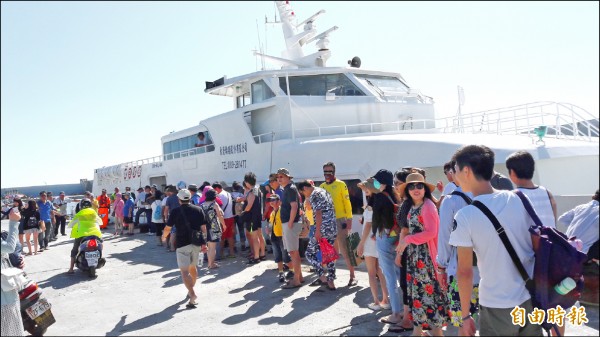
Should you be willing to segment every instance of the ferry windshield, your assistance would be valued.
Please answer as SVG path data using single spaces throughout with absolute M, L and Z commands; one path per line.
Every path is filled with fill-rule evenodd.
M 345 74 L 324 74 L 322 75 L 296 76 L 289 77 L 289 87 L 292 96 L 326 96 L 327 93 L 332 93 L 338 96 L 366 96 Z M 280 86 L 284 93 L 287 94 L 287 88 L 286 77 L 280 77 L 279 80 Z
M 408 93 L 409 88 L 396 77 L 380 76 L 374 75 L 360 74 L 356 74 L 357 78 L 364 80 L 371 86 L 376 87 L 377 91 L 383 93 L 383 95 L 395 95 Z

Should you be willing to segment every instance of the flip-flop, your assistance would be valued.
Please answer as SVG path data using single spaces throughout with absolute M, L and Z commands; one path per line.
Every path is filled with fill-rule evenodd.
M 415 330 L 414 329 L 414 327 L 408 328 L 403 327 L 395 325 L 389 327 L 387 331 L 389 333 L 401 333 L 411 331 Z
M 72 271 L 67 271 L 66 274 L 71 275 L 73 275 L 75 273 L 74 270 Z
M 285 284 L 280 288 L 285 289 L 289 289 L 298 288 L 302 286 L 302 284 L 294 285 L 293 283 L 289 282 Z
M 186 308 L 187 308 L 191 309 L 196 308 L 197 303 L 195 304 L 188 303 L 187 305 L 186 303 Z
M 355 286 L 356 286 L 358 282 L 357 281 L 355 278 L 351 278 L 349 281 L 348 285 L 347 285 L 348 287 Z
M 389 320 L 389 317 L 382 317 L 379 321 L 382 323 L 390 324 L 392 325 L 396 325 L 398 322 L 393 321 Z

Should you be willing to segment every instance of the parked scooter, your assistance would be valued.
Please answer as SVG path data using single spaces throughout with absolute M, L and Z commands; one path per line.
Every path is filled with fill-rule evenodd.
M 23 325 L 25 330 L 34 336 L 43 336 L 49 326 L 56 322 L 51 310 L 51 306 L 47 300 L 43 297 L 41 288 L 28 276 L 26 272 L 23 272 L 20 277 L 18 293 L 20 300 L 20 309 Z M 9 264 L 23 270 L 24 264 L 22 253 L 22 247 L 18 242 L 14 252 L 9 254 Z M 2 230 L 1 235 L 5 240 L 9 233 Z
M 89 236 L 83 238 L 79 247 L 79 250 L 75 261 L 77 268 L 85 272 L 87 270 L 89 277 L 96 277 L 96 269 L 103 267 L 106 261 L 102 256 L 103 243 L 101 238 L 94 236 Z
M 49 326 L 55 323 L 56 321 L 51 311 L 51 306 L 45 297 L 42 296 L 42 289 L 32 280 L 25 274 L 27 281 L 19 293 L 21 313 L 24 329 L 32 335 L 35 336 L 43 336 Z

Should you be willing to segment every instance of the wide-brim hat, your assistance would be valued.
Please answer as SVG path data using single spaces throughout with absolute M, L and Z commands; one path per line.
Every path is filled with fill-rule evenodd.
M 435 185 L 426 182 L 424 177 L 421 174 L 417 173 L 412 173 L 407 176 L 406 181 L 406 182 L 400 185 L 398 189 L 399 189 L 399 194 L 401 198 L 405 198 L 405 191 L 408 184 L 415 183 L 423 183 L 432 193 L 435 189 Z
M 376 180 L 372 177 L 366 180 L 361 182 L 357 184 L 358 187 L 362 189 L 368 190 L 373 194 L 380 193 L 380 191 L 379 190 L 375 188 L 374 184 L 374 180 Z
M 289 170 L 285 168 L 280 168 L 277 172 L 277 174 L 280 174 L 285 175 L 291 179 L 294 177 L 292 175 L 291 177 Z

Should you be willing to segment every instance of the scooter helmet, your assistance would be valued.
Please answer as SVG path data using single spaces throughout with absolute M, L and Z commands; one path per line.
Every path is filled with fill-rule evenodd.
M 92 201 L 87 198 L 82 199 L 82 200 L 80 205 L 81 209 L 89 208 L 92 207 Z

